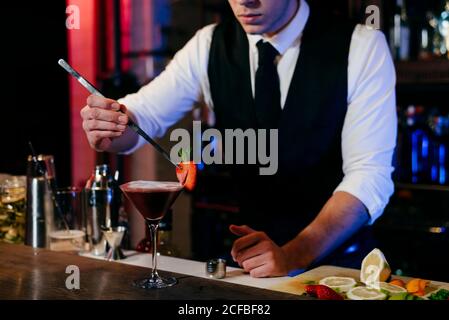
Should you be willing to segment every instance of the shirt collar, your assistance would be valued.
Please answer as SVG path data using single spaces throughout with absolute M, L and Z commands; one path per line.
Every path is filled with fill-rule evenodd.
M 309 16 L 310 12 L 309 6 L 305 0 L 300 0 L 299 7 L 294 17 L 284 29 L 275 35 L 271 37 L 264 35 L 257 35 L 247 34 L 248 39 L 250 46 L 256 47 L 257 42 L 262 39 L 268 42 L 282 55 L 287 51 L 287 49 L 299 40 L 305 27 L 307 21 Z

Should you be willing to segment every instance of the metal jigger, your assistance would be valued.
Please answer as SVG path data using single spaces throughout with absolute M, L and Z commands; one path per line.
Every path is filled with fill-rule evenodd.
M 125 259 L 127 257 L 123 253 L 120 248 L 120 244 L 123 238 L 126 228 L 122 226 L 117 227 L 113 227 L 109 228 L 102 227 L 102 231 L 110 247 L 110 248 L 105 257 L 108 261 L 119 260 Z

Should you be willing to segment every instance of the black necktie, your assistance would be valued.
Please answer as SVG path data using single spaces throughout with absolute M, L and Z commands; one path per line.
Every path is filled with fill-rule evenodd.
M 277 72 L 277 68 L 275 64 L 275 58 L 279 53 L 270 43 L 260 40 L 257 45 L 259 56 L 258 69 L 255 78 L 255 98 L 256 114 L 259 128 L 269 129 L 274 128 L 278 128 L 281 111 L 280 98 L 280 90 L 279 77 Z

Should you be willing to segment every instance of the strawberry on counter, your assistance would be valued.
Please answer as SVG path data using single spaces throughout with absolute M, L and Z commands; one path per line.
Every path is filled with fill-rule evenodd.
M 342 296 L 332 289 L 324 285 L 307 285 L 306 288 L 306 293 L 321 300 L 345 300 Z

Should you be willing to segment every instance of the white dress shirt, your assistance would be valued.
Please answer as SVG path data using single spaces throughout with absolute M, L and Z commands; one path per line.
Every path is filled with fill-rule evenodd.
M 370 29 L 362 25 L 357 25 L 352 35 L 348 60 L 348 108 L 344 123 L 341 142 L 344 178 L 334 192 L 344 191 L 358 198 L 368 209 L 371 224 L 381 215 L 394 189 L 391 174 L 393 172 L 392 157 L 396 142 L 397 124 L 395 89 L 396 80 L 394 66 L 385 37 L 382 32 Z M 204 101 L 213 113 L 208 74 L 209 51 L 215 25 L 210 25 L 201 29 L 174 57 L 165 70 L 155 79 L 136 93 L 128 95 L 119 101 L 127 107 L 143 130 L 153 137 L 159 137 L 191 110 L 195 102 Z M 305 0 L 301 0 L 300 7 L 292 21 L 281 32 L 270 38 L 259 35 L 248 35 L 252 86 L 254 96 L 254 84 L 258 61 L 257 41 L 263 39 L 270 42 L 279 52 L 277 67 L 280 80 L 281 106 L 284 105 L 299 54 L 302 34 L 309 16 L 309 7 Z M 124 153 L 131 153 L 146 143 L 140 136 L 137 145 Z

